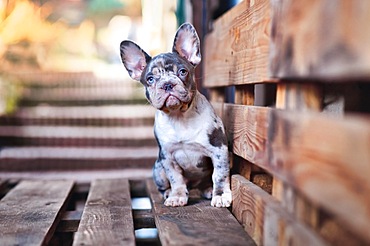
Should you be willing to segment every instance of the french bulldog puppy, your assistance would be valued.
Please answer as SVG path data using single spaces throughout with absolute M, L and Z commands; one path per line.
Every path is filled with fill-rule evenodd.
M 157 110 L 155 117 L 154 133 L 159 147 L 159 155 L 153 169 L 153 177 L 158 189 L 164 196 L 166 206 L 185 206 L 188 201 L 188 190 L 194 188 L 199 189 L 205 198 L 211 199 L 211 205 L 217 207 L 229 207 L 232 201 L 232 197 L 230 188 L 228 148 L 223 123 L 205 97 L 197 90 L 194 75 L 195 67 L 201 62 L 200 41 L 194 27 L 190 23 L 185 23 L 180 27 L 175 35 L 172 52 L 160 54 L 154 57 L 150 56 L 132 41 L 124 40 L 120 45 L 121 59 L 131 78 L 139 81 L 144 85 L 147 99 Z

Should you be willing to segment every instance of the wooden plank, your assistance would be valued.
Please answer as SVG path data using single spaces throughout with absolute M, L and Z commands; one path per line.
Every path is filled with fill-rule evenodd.
M 346 117 L 340 120 L 319 114 L 306 114 L 287 112 L 269 108 L 225 104 L 217 111 L 223 111 L 223 118 L 229 140 L 232 144 L 234 153 L 242 157 L 266 170 L 274 176 L 295 188 L 315 204 L 334 214 L 343 225 L 356 234 L 370 242 L 370 235 L 367 229 L 370 225 L 370 199 L 367 195 L 370 191 L 370 181 L 367 176 L 370 172 L 370 121 L 369 117 Z
M 10 191 L 0 202 L 0 245 L 43 245 L 48 243 L 54 233 L 58 221 L 69 197 L 73 186 L 73 181 L 52 180 L 54 181 L 23 181 Z
M 97 180 L 92 183 L 78 230 L 75 236 L 73 245 L 135 245 L 134 227 L 133 223 L 129 183 L 127 179 L 110 179 L 108 180 Z
M 251 235 L 258 245 L 327 245 L 320 237 L 307 227 L 297 221 L 281 207 L 280 203 L 267 193 L 257 186 L 239 175 L 233 175 L 232 180 L 233 204 L 232 211 L 241 224 L 242 223 L 246 231 Z
M 210 201 L 197 198 L 191 198 L 188 205 L 184 207 L 168 207 L 164 206 L 162 197 L 157 190 L 152 180 L 147 181 L 148 192 L 152 203 L 155 222 L 158 230 L 160 240 L 162 245 L 249 245 L 255 245 L 255 243 L 243 229 L 230 212 L 225 208 L 215 208 L 210 205 Z
M 257 0 L 255 1 L 243 1 L 223 15 L 213 23 L 213 31 L 206 36 L 204 47 L 205 47 L 203 66 L 204 66 L 204 86 L 209 87 L 222 86 L 261 82 L 269 80 L 268 73 L 268 66 L 270 26 L 270 0 Z
M 370 74 L 370 49 L 368 48 L 370 41 L 370 31 L 367 24 L 370 23 L 370 2 L 361 0 L 315 1 L 310 0 L 296 1 L 287 1 L 277 0 L 272 2 L 271 54 L 270 65 L 271 76 L 279 78 L 315 78 L 335 80 L 341 81 L 356 78 L 369 78 Z

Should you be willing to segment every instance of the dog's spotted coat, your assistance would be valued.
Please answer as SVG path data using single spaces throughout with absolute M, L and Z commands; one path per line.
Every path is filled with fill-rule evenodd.
M 205 97 L 197 91 L 194 76 L 194 69 L 200 63 L 201 59 L 199 38 L 193 26 L 186 22 L 178 30 L 175 37 L 172 52 L 160 54 L 152 58 L 136 44 L 131 41 L 123 41 L 120 46 L 122 62 L 132 78 L 141 82 L 145 86 L 147 100 L 157 109 L 155 117 L 154 133 L 159 147 L 159 154 L 153 169 L 153 178 L 159 190 L 164 196 L 166 206 L 185 206 L 188 201 L 188 189 L 198 188 L 206 198 L 211 199 L 211 205 L 218 207 L 229 207 L 232 200 L 230 186 L 228 149 L 223 123 Z

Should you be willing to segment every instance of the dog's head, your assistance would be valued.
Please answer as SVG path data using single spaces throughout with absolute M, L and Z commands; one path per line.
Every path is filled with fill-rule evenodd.
M 194 80 L 194 69 L 201 62 L 200 46 L 200 42 L 195 29 L 190 23 L 184 23 L 178 30 L 175 36 L 172 51 L 172 53 L 162 53 L 152 58 L 135 43 L 127 40 L 123 41 L 120 46 L 121 58 L 123 63 L 129 74 L 134 80 L 138 80 L 145 86 L 147 99 L 154 107 L 167 113 L 175 111 L 185 112 L 189 107 L 195 95 L 196 89 L 196 84 Z

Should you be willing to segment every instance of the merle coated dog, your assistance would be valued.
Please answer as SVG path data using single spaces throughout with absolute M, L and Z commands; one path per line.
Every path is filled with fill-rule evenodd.
M 198 188 L 206 198 L 211 199 L 211 206 L 226 207 L 230 206 L 232 199 L 230 187 L 228 147 L 223 123 L 205 97 L 197 90 L 194 75 L 195 67 L 201 62 L 200 42 L 195 29 L 191 24 L 185 23 L 180 27 L 175 35 L 172 52 L 160 54 L 154 57 L 150 56 L 132 41 L 125 40 L 120 44 L 121 59 L 131 78 L 139 81 L 144 85 L 147 99 L 157 110 L 155 117 L 154 131 L 159 147 L 159 155 L 153 169 L 153 176 L 155 183 L 165 198 L 164 205 L 169 206 L 185 206 L 188 201 L 188 189 Z

